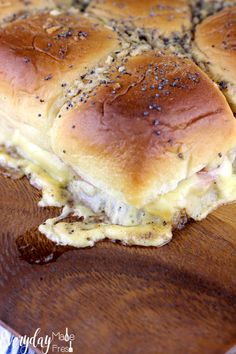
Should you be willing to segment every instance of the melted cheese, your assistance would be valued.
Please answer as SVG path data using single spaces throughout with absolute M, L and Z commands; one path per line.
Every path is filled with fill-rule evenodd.
M 16 131 L 12 136 L 10 143 L 10 146 L 16 147 L 20 154 L 26 159 L 39 166 L 51 176 L 55 180 L 59 182 L 60 184 L 65 186 L 72 178 L 72 173 L 68 167 L 55 155 L 47 151 L 42 149 L 36 145 L 29 141 L 18 132 L 20 131 Z
M 39 206 L 43 207 L 48 206 L 54 206 L 59 207 L 64 206 L 67 202 L 69 198 L 69 194 L 65 187 L 67 185 L 51 177 L 46 170 L 41 167 L 33 162 L 24 158 L 18 157 L 20 156 L 15 154 L 9 153 L 5 148 L 0 148 L 0 165 L 6 168 L 9 168 L 14 171 L 20 171 L 24 175 L 28 177 L 31 184 L 36 188 L 42 190 L 42 198 L 40 202 L 39 201 Z
M 151 222 L 160 223 L 161 221 L 158 216 L 153 216 L 141 209 L 136 208 L 112 197 L 107 193 L 96 188 L 86 182 L 76 179 L 70 183 L 68 188 L 72 195 L 76 205 L 81 203 L 81 202 L 88 206 L 96 215 L 102 212 L 109 218 L 110 223 L 125 226 L 130 226 L 144 224 Z
M 231 156 L 223 156 L 217 159 L 203 172 L 193 175 L 188 179 L 180 182 L 175 190 L 159 197 L 151 203 L 146 206 L 145 210 L 149 213 L 163 218 L 167 221 L 171 222 L 175 216 L 182 210 L 186 211 L 187 215 L 195 220 L 200 220 L 206 217 L 210 211 L 214 210 L 218 205 L 230 202 L 236 200 L 236 175 L 233 170 L 233 161 L 236 155 L 232 152 Z
M 17 131 L 10 137 L 9 133 L 5 148 L 0 149 L 0 164 L 11 169 L 20 171 L 27 176 L 32 184 L 37 188 L 42 190 L 42 199 L 39 203 L 40 206 L 65 206 L 62 214 L 57 218 L 48 220 L 39 227 L 40 232 L 56 243 L 78 247 L 91 247 L 98 241 L 105 239 L 118 240 L 125 244 L 131 245 L 154 246 L 160 246 L 170 241 L 172 236 L 171 229 L 183 210 L 191 217 L 198 221 L 203 218 L 218 205 L 236 200 L 236 176 L 233 170 L 233 163 L 235 159 L 235 152 L 231 152 L 226 156 L 219 157 L 203 171 L 179 183 L 175 190 L 160 196 L 141 210 L 135 208 L 111 197 L 108 193 L 102 191 L 81 180 L 73 174 L 72 170 L 54 155 L 29 141 Z M 83 217 L 83 221 L 72 223 L 62 221 L 69 215 L 73 215 L 79 218 Z M 16 148 L 17 154 L 13 153 Z
M 71 170 L 53 155 L 30 142 L 16 131 L 14 135 L 10 139 L 8 134 L 8 140 L 5 148 L 0 148 L 0 164 L 13 170 L 21 171 L 28 177 L 31 184 L 42 191 L 42 198 L 38 206 L 56 206 L 58 207 L 65 206 L 63 213 L 57 218 L 47 220 L 44 224 L 40 225 L 39 230 L 50 239 L 59 244 L 70 245 L 77 247 L 86 247 L 93 246 L 95 242 L 105 239 L 118 240 L 124 244 L 133 245 L 160 246 L 170 241 L 172 236 L 171 231 L 171 225 L 163 225 L 159 220 L 159 218 L 148 215 L 144 212 L 136 209 L 119 201 L 116 201 L 107 194 L 102 192 L 96 188 L 83 181 L 76 179 Z M 68 215 L 68 212 L 73 215 L 79 217 L 83 216 L 84 222 L 69 223 L 59 222 Z M 73 206 L 69 207 L 68 202 L 72 203 L 73 200 Z M 16 148 L 17 154 L 12 150 Z M 97 220 L 100 214 L 100 221 Z M 102 210 L 105 213 L 101 215 Z
M 171 225 L 150 224 L 133 226 L 126 227 L 118 225 L 108 224 L 91 220 L 86 218 L 87 221 L 70 223 L 66 222 L 58 222 L 69 214 L 71 210 L 65 209 L 61 216 L 58 218 L 49 219 L 39 227 L 39 231 L 47 236 L 51 240 L 62 245 L 68 245 L 80 248 L 93 247 L 96 242 L 106 239 L 109 239 L 113 241 L 120 241 L 125 245 L 155 246 L 158 247 L 162 246 L 170 241 L 172 237 Z

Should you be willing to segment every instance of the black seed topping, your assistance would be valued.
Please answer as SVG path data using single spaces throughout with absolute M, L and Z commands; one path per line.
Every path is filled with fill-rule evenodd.
M 178 86 L 180 79 L 181 78 L 175 78 L 174 81 L 169 85 L 172 87 L 178 87 Z
M 144 117 L 149 116 L 149 112 L 145 111 L 144 113 L 143 111 L 143 116 L 146 116 Z
M 184 157 L 182 153 L 179 153 L 178 156 L 180 159 L 184 159 L 182 158 Z
M 152 123 L 155 127 L 156 126 L 160 124 L 160 121 L 156 119 L 152 121 Z
M 45 77 L 44 78 L 45 81 L 47 81 L 51 79 L 52 79 L 52 75 L 50 74 Z
M 72 32 L 70 28 L 68 31 L 61 33 L 57 34 L 56 37 L 59 38 L 66 38 L 71 37 L 73 33 Z
M 159 112 L 161 111 L 161 107 L 159 105 L 155 104 L 153 105 L 153 109 L 154 109 Z
M 158 136 L 162 135 L 160 134 L 162 133 L 158 130 L 159 131 L 154 131 L 154 134 Z
M 78 37 L 81 39 L 85 39 L 88 35 L 88 33 L 84 31 L 78 31 Z
M 161 82 L 163 85 L 167 85 L 169 82 L 169 80 L 164 78 L 164 79 L 161 80 Z
M 169 39 L 167 38 L 163 38 L 163 41 L 164 45 L 168 45 L 169 43 Z
M 188 79 L 194 82 L 199 82 L 199 74 L 197 73 L 193 74 L 191 73 L 187 73 L 187 75 Z
M 219 84 L 221 90 L 222 89 L 223 91 L 223 89 L 227 89 L 227 83 L 225 81 L 221 81 Z
M 31 60 L 27 57 L 24 57 L 23 59 L 24 63 L 28 64 L 30 61 Z
M 145 35 L 141 34 L 139 36 L 140 41 L 141 40 L 147 41 L 147 37 Z
M 59 52 L 59 56 L 62 58 L 64 58 L 65 54 L 65 50 L 64 49 L 60 49 Z

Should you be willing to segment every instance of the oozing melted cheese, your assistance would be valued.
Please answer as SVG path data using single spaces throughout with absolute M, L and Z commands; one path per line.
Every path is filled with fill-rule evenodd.
M 56 243 L 78 247 L 91 247 L 96 242 L 105 238 L 113 240 L 118 240 L 125 244 L 133 245 L 160 246 L 170 241 L 172 236 L 171 231 L 171 225 L 163 225 L 158 217 L 149 215 L 142 211 L 134 208 L 119 201 L 115 201 L 107 194 L 102 192 L 85 182 L 78 179 L 69 168 L 54 155 L 40 148 L 28 140 L 16 131 L 12 136 L 8 135 L 8 139 L 4 146 L 0 150 L 0 163 L 3 167 L 11 169 L 13 171 L 19 171 L 27 176 L 31 184 L 42 191 L 42 198 L 39 203 L 39 206 L 65 206 L 62 214 L 57 218 L 47 220 L 44 224 L 40 225 L 39 230 Z M 72 223 L 60 222 L 68 215 L 83 217 L 83 221 Z
M 145 207 L 145 210 L 153 215 L 157 214 L 158 216 L 163 218 L 167 221 L 173 220 L 173 218 L 181 210 L 185 210 L 188 216 L 196 220 L 200 220 L 204 218 L 213 210 L 221 204 L 227 203 L 236 200 L 236 175 L 233 169 L 233 162 L 235 158 L 235 154 L 229 154 L 229 156 L 223 156 L 212 163 L 213 164 L 203 171 L 192 176 L 188 179 L 180 182 L 175 190 L 161 196 Z
M 124 226 L 104 223 L 102 219 L 99 221 L 97 217 L 92 215 L 86 215 L 83 207 L 79 214 L 77 207 L 76 215 L 86 216 L 85 217 L 84 221 L 78 222 L 59 222 L 74 210 L 67 207 L 65 207 L 61 216 L 57 218 L 49 219 L 43 224 L 39 226 L 39 231 L 44 234 L 50 239 L 58 244 L 69 245 L 80 248 L 91 247 L 97 242 L 107 238 L 113 241 L 120 241 L 125 245 L 155 246 L 158 247 L 162 246 L 170 241 L 172 237 L 171 225 L 154 224 L 154 223 L 132 226 Z
M 11 140 L 7 142 L 5 147 L 0 147 L 0 163 L 3 167 L 8 168 L 14 171 L 20 171 L 29 178 L 31 184 L 36 188 L 42 190 L 42 198 L 38 205 L 43 207 L 48 206 L 54 206 L 59 207 L 63 206 L 68 202 L 69 194 L 65 187 L 71 178 L 69 169 L 66 168 L 58 158 L 46 151 L 41 149 L 33 143 L 29 142 L 17 132 L 12 135 Z
M 154 246 L 160 246 L 170 241 L 172 225 L 177 223 L 181 212 L 186 212 L 188 216 L 196 220 L 200 220 L 219 205 L 236 200 L 236 176 L 233 169 L 233 164 L 235 157 L 235 152 L 231 152 L 226 156 L 220 156 L 204 170 L 179 183 L 175 190 L 161 196 L 140 210 L 115 199 L 108 194 L 79 179 L 68 166 L 51 153 L 40 148 L 23 137 L 19 132 L 15 132 L 0 150 L 0 164 L 5 167 L 20 171 L 27 176 L 32 184 L 37 188 L 42 190 L 42 198 L 38 205 L 43 206 L 64 206 L 63 212 L 59 217 L 48 220 L 39 227 L 40 232 L 56 243 L 78 247 L 91 247 L 98 241 L 105 239 L 118 240 L 125 244 L 131 245 Z M 72 223 L 62 221 L 69 215 L 77 216 L 80 221 Z

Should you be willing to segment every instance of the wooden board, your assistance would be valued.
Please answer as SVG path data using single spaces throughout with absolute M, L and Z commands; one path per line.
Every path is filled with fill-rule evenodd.
M 227 206 L 220 209 L 201 223 L 190 223 L 185 230 L 176 233 L 172 243 L 160 249 L 132 247 L 128 248 L 107 242 L 100 243 L 94 249 L 72 250 L 63 253 L 56 261 L 42 265 L 34 264 L 37 260 L 41 261 L 54 250 L 55 259 L 65 249 L 55 249 L 54 245 L 37 234 L 35 227 L 47 217 L 59 213 L 56 209 L 47 210 L 36 207 L 40 194 L 32 188 L 25 179 L 16 181 L 0 177 L 0 320 L 19 333 L 32 335 L 39 326 L 42 334 L 49 334 L 53 331 L 65 331 L 65 327 L 75 334 L 74 353 L 99 354 L 125 353 L 166 354 L 223 354 L 236 344 L 236 205 Z

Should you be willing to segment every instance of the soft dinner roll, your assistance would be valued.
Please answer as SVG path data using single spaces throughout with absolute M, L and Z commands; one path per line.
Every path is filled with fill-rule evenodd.
M 221 88 L 229 100 L 235 112 L 236 112 L 236 7 L 228 8 L 206 19 L 196 28 L 194 53 L 197 61 L 205 66 L 209 72 L 210 76 L 217 82 L 218 82 Z
M 116 36 L 113 32 L 78 14 L 63 13 L 56 16 L 44 13 L 19 20 L 11 23 L 0 30 L 0 102 L 1 108 L 0 121 L 4 120 L 9 121 L 9 125 L 17 127 L 31 136 L 33 130 L 26 131 L 31 127 L 44 134 L 48 134 L 52 121 L 63 104 L 67 101 L 68 97 L 76 93 L 79 89 L 76 80 L 99 64 L 101 60 L 105 61 L 109 54 L 118 48 L 118 41 Z M 44 136 L 38 139 L 38 143 L 47 144 L 48 140 Z
M 117 22 L 131 28 L 134 27 L 142 28 L 148 30 L 156 30 L 159 35 L 168 36 L 172 33 L 174 33 L 181 35 L 185 34 L 191 27 L 191 15 L 189 1 L 185 0 L 160 0 L 156 1 L 152 0 L 141 1 L 131 0 L 92 0 L 87 10 L 90 13 L 105 21 Z
M 122 70 L 116 69 L 112 76 L 112 82 L 108 85 L 101 86 L 91 94 L 86 103 L 78 103 L 75 108 L 60 113 L 52 129 L 52 147 L 54 152 L 88 182 L 133 206 L 140 208 L 161 195 L 175 189 L 180 181 L 186 179 L 206 166 L 217 157 L 218 153 L 224 154 L 236 145 L 236 123 L 232 113 L 224 97 L 215 85 L 193 62 L 172 56 L 151 53 L 144 56 L 138 56 L 128 60 Z
M 226 98 L 236 107 L 235 45 L 236 23 L 236 7 L 226 9 L 207 19 L 197 26 L 194 47 L 195 59 L 219 85 L 223 91 L 192 61 L 191 38 L 196 26 L 210 11 L 215 12 L 223 6 L 219 0 L 211 7 L 211 1 L 163 0 L 153 1 L 119 0 L 92 0 L 88 7 L 86 1 L 77 2 L 77 8 L 60 9 L 50 0 L 46 2 L 29 1 L 2 2 L 0 9 L 0 90 L 0 165 L 10 173 L 28 177 L 32 185 L 43 191 L 39 206 L 54 206 L 63 208 L 61 215 L 40 225 L 39 230 L 56 243 L 82 247 L 93 246 L 95 242 L 107 238 L 131 245 L 160 246 L 171 240 L 173 228 L 182 228 L 189 219 L 201 220 L 218 206 L 236 201 L 236 121 Z M 71 224 L 67 218 L 72 216 L 75 221 Z M 81 4 L 84 14 L 78 12 Z

